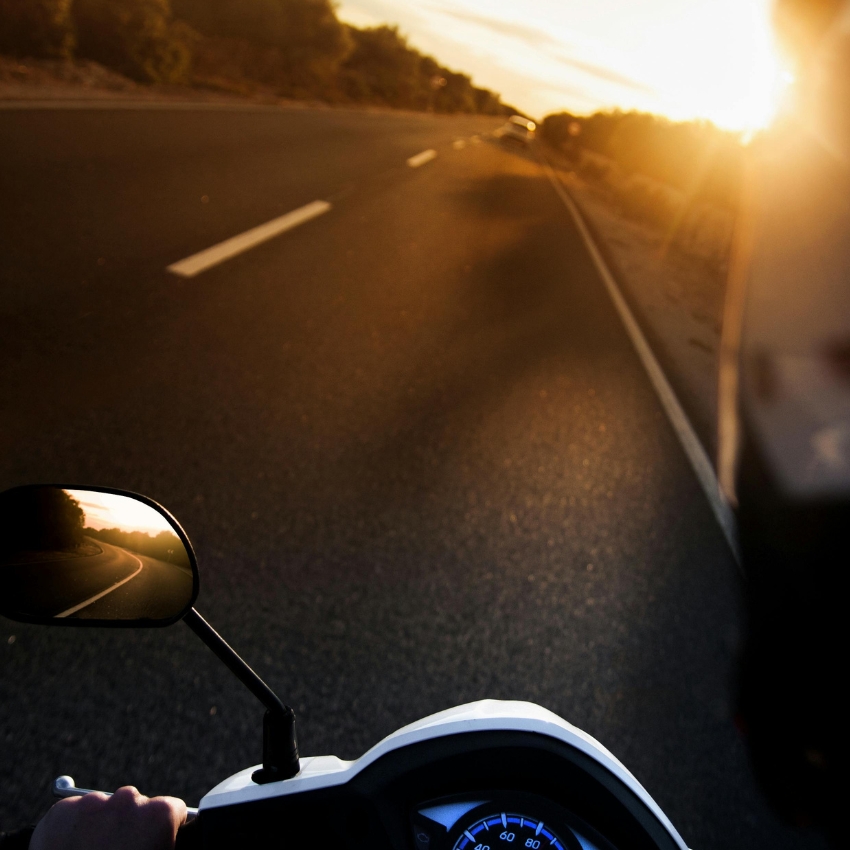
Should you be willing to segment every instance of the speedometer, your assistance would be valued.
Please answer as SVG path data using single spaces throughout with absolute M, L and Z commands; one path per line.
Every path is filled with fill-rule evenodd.
M 503 812 L 482 818 L 464 829 L 454 845 L 453 850 L 551 850 L 568 850 L 554 832 L 541 820 L 514 813 Z

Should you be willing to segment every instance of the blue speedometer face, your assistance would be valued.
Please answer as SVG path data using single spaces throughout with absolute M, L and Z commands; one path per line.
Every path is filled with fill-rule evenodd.
M 453 850 L 551 850 L 566 850 L 565 846 L 553 831 L 547 827 L 543 821 L 517 814 L 504 812 L 485 817 L 466 828 L 455 843 Z

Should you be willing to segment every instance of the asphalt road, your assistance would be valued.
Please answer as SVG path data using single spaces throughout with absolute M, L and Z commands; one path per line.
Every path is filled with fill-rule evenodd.
M 175 617 L 185 608 L 192 596 L 193 584 L 191 571 L 120 547 L 87 538 L 88 546 L 101 550 L 78 557 L 0 567 L 3 577 L 4 607 L 29 616 L 109 620 L 167 619 Z
M 0 487 L 33 482 L 90 483 L 142 491 L 176 514 L 196 546 L 201 567 L 199 609 L 298 711 L 302 753 L 354 757 L 400 725 L 453 704 L 488 697 L 536 700 L 594 735 L 637 775 L 695 849 L 820 846 L 777 823 L 761 803 L 730 715 L 735 654 L 742 628 L 739 579 L 729 551 L 571 220 L 534 159 L 470 137 L 494 128 L 493 120 L 303 109 L 287 111 L 28 111 L 2 113 L 0 124 L 0 422 Z M 187 629 L 136 631 L 49 630 L 3 622 L 0 647 L 0 824 L 17 823 L 42 811 L 50 779 L 68 772 L 82 785 L 110 789 L 131 781 L 147 793 L 181 793 L 191 802 L 226 775 L 259 760 L 261 710 Z M 165 273 L 165 266 L 317 199 L 333 204 L 322 216 L 189 280 Z M 439 156 L 415 170 L 405 160 L 428 148 Z

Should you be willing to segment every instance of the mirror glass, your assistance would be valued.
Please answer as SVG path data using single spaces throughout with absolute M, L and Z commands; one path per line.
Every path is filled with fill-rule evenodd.
M 166 514 L 131 494 L 44 486 L 19 487 L 0 494 L 0 613 L 10 618 L 55 624 L 85 624 L 156 625 L 175 621 L 189 610 L 196 596 L 197 576 L 194 558 Z

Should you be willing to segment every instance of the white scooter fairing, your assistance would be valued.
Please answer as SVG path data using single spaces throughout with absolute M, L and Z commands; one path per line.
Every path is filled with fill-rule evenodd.
M 588 758 L 606 773 L 627 797 L 631 797 L 665 833 L 672 847 L 687 850 L 687 846 L 669 820 L 642 785 L 612 754 L 593 738 L 548 710 L 533 703 L 517 701 L 482 700 L 443 711 L 410 724 L 389 735 L 356 760 L 346 761 L 333 756 L 306 757 L 301 759 L 301 770 L 297 775 L 284 781 L 258 784 L 251 780 L 256 768 L 245 769 L 218 784 L 202 798 L 199 808 L 201 822 L 218 810 L 237 818 L 239 809 L 251 808 L 251 804 L 271 804 L 286 798 L 295 806 L 302 795 L 312 797 L 332 789 L 343 789 L 354 784 L 359 777 L 392 754 L 403 762 L 405 751 L 411 748 L 455 741 L 462 750 L 462 739 L 493 732 L 507 742 L 515 735 L 536 736 L 565 746 Z M 583 850 L 591 850 L 602 846 L 599 836 L 605 836 L 605 824 L 590 824 L 584 829 L 573 820 L 569 826 Z M 414 806 L 411 814 L 434 818 L 451 832 L 458 820 L 448 821 L 442 810 L 455 812 L 465 807 L 457 803 L 442 806 L 424 805 L 420 807 Z M 485 787 L 472 791 L 470 804 L 484 803 L 493 794 Z M 446 792 L 454 791 L 450 776 L 446 776 Z M 510 796 L 509 790 L 502 788 L 500 797 Z

